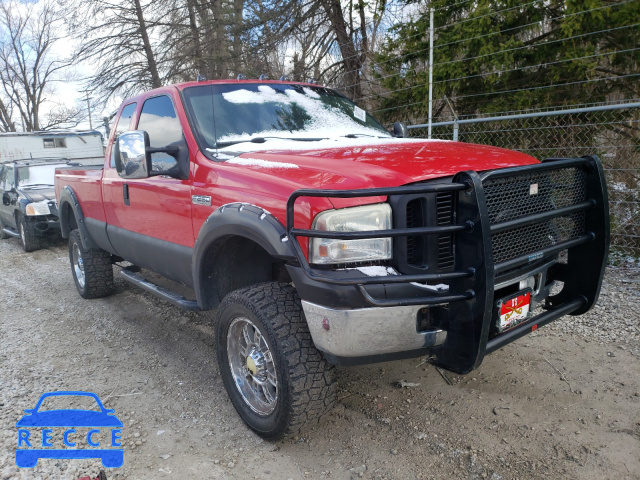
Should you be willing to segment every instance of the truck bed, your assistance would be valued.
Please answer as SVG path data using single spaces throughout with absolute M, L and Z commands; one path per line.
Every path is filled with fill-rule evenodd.
M 60 198 L 60 190 L 65 186 L 71 187 L 77 196 L 78 200 L 82 205 L 85 216 L 97 220 L 104 222 L 106 221 L 102 199 L 101 186 L 101 182 L 103 171 L 103 165 L 98 166 L 68 167 L 56 168 L 55 181 L 56 198 Z

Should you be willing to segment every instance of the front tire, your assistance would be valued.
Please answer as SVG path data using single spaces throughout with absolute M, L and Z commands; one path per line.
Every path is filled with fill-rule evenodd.
M 235 408 L 247 425 L 263 438 L 276 439 L 298 431 L 306 425 L 315 422 L 333 407 L 335 400 L 335 371 L 313 344 L 297 293 L 293 287 L 285 283 L 272 282 L 239 289 L 226 296 L 217 311 L 216 337 L 217 357 L 224 385 Z
M 79 293 L 83 298 L 88 299 L 103 297 L 112 293 L 114 289 L 113 274 L 113 269 L 111 259 L 111 255 L 107 252 L 101 249 L 93 250 L 86 249 L 83 247 L 79 231 L 77 229 L 70 232 L 69 243 L 69 254 L 72 273 L 76 287 Z
M 41 240 L 33 231 L 29 226 L 26 219 L 23 215 L 20 215 L 17 222 L 21 240 L 23 246 L 24 252 L 31 252 L 37 250 L 41 248 Z

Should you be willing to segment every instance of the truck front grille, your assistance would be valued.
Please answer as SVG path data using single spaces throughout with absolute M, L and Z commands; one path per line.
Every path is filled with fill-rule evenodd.
M 453 223 L 454 207 L 454 201 L 452 192 L 436 193 L 436 222 L 438 226 L 450 225 Z M 454 263 L 453 240 L 453 234 L 442 234 L 437 236 L 438 252 L 437 265 L 439 270 L 445 270 L 453 267 Z
M 485 173 L 482 183 L 490 226 L 518 220 L 573 206 L 587 201 L 587 181 L 588 173 L 583 166 L 535 170 L 518 169 L 506 176 L 498 171 Z M 535 260 L 542 250 L 562 242 L 577 238 L 586 233 L 585 209 L 557 217 L 500 230 L 491 235 L 493 263 L 498 264 L 518 257 L 531 255 Z M 418 270 L 427 270 L 434 273 L 452 271 L 456 263 L 456 234 L 442 234 L 406 236 L 406 258 L 400 253 L 400 258 L 407 259 L 400 263 L 401 271 L 414 273 Z M 413 228 L 446 226 L 456 224 L 459 192 L 436 192 L 407 199 L 401 216 L 397 224 L 401 227 Z M 500 272 L 503 276 L 511 270 Z
M 425 236 L 409 236 L 407 239 L 407 261 L 411 266 L 422 267 L 424 266 L 425 247 Z M 407 228 L 412 228 L 421 227 L 425 225 L 424 199 L 419 198 L 410 201 L 407 203 L 406 214 L 406 222 Z
M 483 183 L 490 223 L 493 225 L 574 205 L 587 200 L 586 183 L 586 172 L 580 168 L 571 167 L 556 170 L 532 173 L 525 173 L 508 177 L 490 178 Z M 526 254 L 532 254 L 545 248 L 579 236 L 585 232 L 585 212 L 578 212 L 559 217 L 554 219 L 517 227 L 492 235 L 492 247 L 494 263 L 499 263 Z
M 450 234 L 441 234 L 431 237 L 422 235 L 414 236 L 408 236 L 406 242 L 406 254 L 407 264 L 415 268 L 424 268 L 432 265 L 439 271 L 450 269 L 454 267 L 454 236 Z M 454 194 L 450 192 L 440 192 L 427 197 L 416 198 L 406 202 L 406 228 L 417 228 L 427 226 L 445 226 L 454 224 Z

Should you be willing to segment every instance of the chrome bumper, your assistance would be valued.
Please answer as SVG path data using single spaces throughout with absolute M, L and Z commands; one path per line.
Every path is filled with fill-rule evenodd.
M 422 306 L 405 306 L 338 310 L 302 301 L 302 305 L 314 344 L 320 351 L 340 357 L 360 357 L 409 351 L 432 347 L 440 345 L 446 340 L 447 332 L 442 330 L 423 332 L 417 332 L 418 312 Z

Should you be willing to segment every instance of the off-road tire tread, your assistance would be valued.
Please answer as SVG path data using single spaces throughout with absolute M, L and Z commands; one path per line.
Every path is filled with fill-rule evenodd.
M 113 270 L 111 254 L 103 250 L 99 249 L 90 250 L 83 247 L 79 231 L 77 229 L 70 232 L 69 243 L 69 253 L 72 275 L 77 288 L 81 296 L 86 299 L 91 299 L 98 298 L 110 295 L 114 289 Z M 78 285 L 73 268 L 73 243 L 77 243 L 82 253 L 82 257 L 85 271 L 85 281 L 84 292 Z
M 22 239 L 22 235 L 20 236 L 20 240 L 23 246 L 23 250 L 26 252 L 30 252 L 38 250 L 41 248 L 41 239 L 37 236 L 29 229 L 24 216 L 19 214 L 17 223 L 18 227 L 18 233 L 21 233 L 21 229 L 24 229 L 24 242 Z
M 332 410 L 336 402 L 335 367 L 327 362 L 321 352 L 314 346 L 297 292 L 290 284 L 279 282 L 269 282 L 239 289 L 227 295 L 219 307 L 218 312 L 223 312 L 228 304 L 241 304 L 263 320 L 264 324 L 279 344 L 271 348 L 280 352 L 276 359 L 280 364 L 280 371 L 288 371 L 289 383 L 289 391 L 284 393 L 284 409 L 288 414 L 288 421 L 283 427 L 268 434 L 257 432 L 264 438 L 276 439 L 297 433 L 309 425 L 317 423 L 322 417 Z M 217 329 L 217 336 L 221 335 L 221 329 Z

